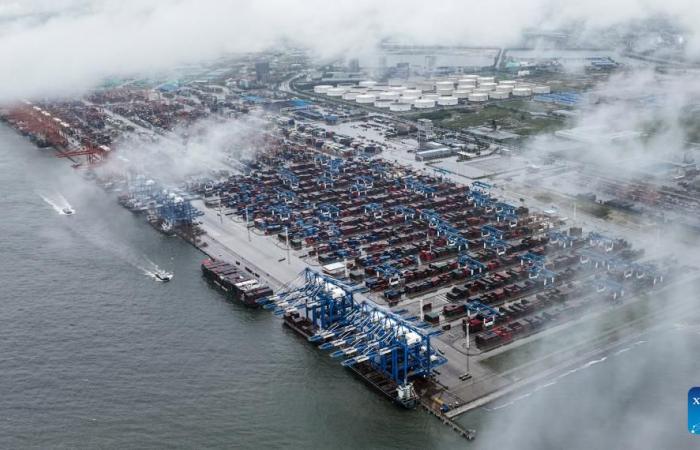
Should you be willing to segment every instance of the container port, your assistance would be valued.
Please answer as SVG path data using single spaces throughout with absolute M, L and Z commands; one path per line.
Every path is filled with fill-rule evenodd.
M 464 429 L 451 419 L 557 367 L 548 367 L 522 377 L 493 366 L 493 358 L 585 320 L 593 321 L 695 275 L 693 270 L 668 257 L 650 257 L 636 235 L 618 223 L 599 223 L 598 211 L 618 210 L 642 217 L 646 228 L 673 220 L 696 232 L 698 202 L 694 163 L 668 165 L 679 174 L 670 186 L 653 179 L 642 182 L 639 175 L 615 176 L 576 158 L 581 131 L 566 128 L 555 111 L 582 98 L 540 76 L 514 77 L 489 70 L 401 80 L 312 81 L 292 70 L 276 72 L 273 81 L 259 83 L 251 94 L 251 77 L 225 71 L 207 81 L 196 79 L 178 84 L 128 85 L 96 91 L 77 101 L 27 101 L 2 109 L 2 119 L 41 148 L 71 160 L 74 169 L 112 193 L 121 206 L 142 217 L 162 235 L 182 237 L 208 256 L 201 263 L 202 277 L 228 300 L 275 314 L 280 322 L 395 404 L 410 409 L 422 406 L 470 440 L 476 432 Z M 240 121 L 245 132 L 256 132 L 247 149 L 175 178 L 160 177 L 154 168 L 137 168 L 115 150 L 126 136 L 139 135 L 140 144 L 176 140 L 202 119 L 221 124 Z M 520 152 L 523 139 L 543 116 L 554 123 L 562 149 L 535 152 L 538 164 Z M 559 184 L 569 172 L 582 175 L 564 187 Z M 557 206 L 574 202 L 572 220 Z M 580 214 L 589 214 L 588 221 L 576 221 L 577 204 Z M 488 118 L 461 126 L 480 113 Z M 183 139 L 196 139 L 196 130 Z

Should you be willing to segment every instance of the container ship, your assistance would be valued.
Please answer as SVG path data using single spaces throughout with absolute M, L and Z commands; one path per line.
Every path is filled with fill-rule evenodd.
M 249 307 L 260 307 L 256 300 L 273 294 L 272 289 L 244 271 L 230 263 L 224 261 L 212 259 L 204 259 L 201 265 L 203 276 L 212 284 L 226 294 L 227 298 L 240 302 Z

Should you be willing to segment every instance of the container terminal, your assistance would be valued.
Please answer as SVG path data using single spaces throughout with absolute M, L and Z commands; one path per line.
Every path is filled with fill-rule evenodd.
M 674 187 L 639 181 L 638 173 L 616 179 L 562 151 L 554 163 L 549 152 L 538 156 L 544 162 L 541 168 L 518 153 L 523 127 L 533 127 L 521 109 L 537 106 L 563 130 L 568 105 L 581 101 L 583 93 L 569 91 L 576 80 L 552 81 L 540 73 L 502 76 L 492 69 L 474 74 L 465 73 L 400 81 L 359 79 L 338 82 L 301 73 L 296 62 L 271 74 L 269 65 L 256 64 L 254 78 L 242 64 L 234 74 L 221 68 L 208 72 L 209 77 L 172 84 L 127 83 L 98 90 L 77 101 L 27 102 L 2 109 L 2 119 L 43 148 L 48 148 L 116 195 L 121 205 L 146 219 L 158 232 L 182 237 L 208 255 L 201 265 L 203 277 L 230 300 L 277 315 L 283 323 L 399 406 L 411 408 L 422 405 L 468 438 L 475 436 L 450 420 L 455 416 L 571 364 L 572 358 L 538 370 L 524 365 L 502 369 L 496 362 L 536 340 L 635 303 L 695 273 L 670 259 L 648 257 L 639 243 L 627 238 L 625 226 L 600 220 L 599 208 L 630 209 L 639 203 L 656 210 L 673 209 L 682 201 L 690 212 L 699 208 L 692 191 L 696 172 L 692 164 L 670 164 L 677 174 Z M 173 183 L 159 180 L 157 174 L 136 171 L 118 157 L 119 140 L 132 133 L 149 140 L 172 139 L 175 130 L 208 117 L 223 121 L 249 116 L 251 111 L 263 116 L 252 153 L 231 158 L 218 168 Z M 567 204 L 574 194 L 560 193 L 555 179 L 571 171 L 581 171 L 606 200 L 593 199 L 578 214 L 591 214 L 588 221 L 570 219 L 553 203 Z M 451 129 L 450 120 L 463 120 L 464 113 L 487 112 L 487 122 Z M 581 135 L 574 128 L 557 132 L 569 145 Z M 496 125 L 505 112 L 514 116 L 511 132 Z M 678 220 L 694 227 L 692 213 Z M 662 214 L 645 216 L 645 220 L 667 220 Z M 602 61 L 589 76 L 600 77 L 600 66 Z

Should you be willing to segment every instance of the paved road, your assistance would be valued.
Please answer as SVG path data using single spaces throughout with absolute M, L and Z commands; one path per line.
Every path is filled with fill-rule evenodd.
M 202 200 L 192 201 L 194 206 L 206 214 L 202 216 L 203 228 L 208 234 L 202 238 L 208 244 L 205 250 L 214 257 L 221 257 L 225 259 L 235 258 L 245 264 L 257 273 L 274 287 L 278 287 L 295 279 L 308 265 L 292 251 L 289 252 L 290 258 L 280 262 L 280 258 L 287 258 L 287 252 L 282 242 L 278 242 L 276 238 L 271 236 L 260 236 L 253 232 L 250 233 L 251 239 L 249 243 L 245 223 L 236 223 L 227 216 L 219 217 L 218 211 L 205 207 Z

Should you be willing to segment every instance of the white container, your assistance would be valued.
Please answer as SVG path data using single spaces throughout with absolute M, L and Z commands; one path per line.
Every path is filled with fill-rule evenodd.
M 497 90 L 489 93 L 489 99 L 500 100 L 509 98 L 510 94 L 508 93 L 510 92 Z
M 460 82 L 457 87 L 457 89 L 472 89 L 476 88 L 476 84 L 474 83 L 464 83 Z
M 472 93 L 483 93 L 488 95 L 489 92 L 491 92 L 491 89 L 483 88 L 480 87 L 473 90 Z
M 488 94 L 486 93 L 473 93 L 469 94 L 468 99 L 471 102 L 484 102 L 488 100 Z
M 437 95 L 442 96 L 451 96 L 454 91 L 454 89 L 452 88 L 438 88 L 436 91 Z
M 518 82 L 515 80 L 502 80 L 497 84 L 502 85 L 509 85 L 513 86 L 517 84 Z
M 391 105 L 395 103 L 393 100 L 385 99 L 379 99 L 374 102 L 374 106 L 378 108 L 390 108 Z
M 395 112 L 401 112 L 410 111 L 412 107 L 411 103 L 398 102 L 396 103 L 392 103 L 389 107 L 390 111 Z
M 496 89 L 497 85 L 496 83 L 488 82 L 483 82 L 485 83 L 480 83 L 479 88 L 481 89 L 485 89 L 491 91 Z
M 460 99 L 464 98 L 468 98 L 468 96 L 472 91 L 471 89 L 467 90 L 457 89 L 459 90 L 454 91 L 453 96 L 458 98 Z
M 479 84 L 484 83 L 494 83 L 495 81 L 495 77 L 487 76 L 485 77 L 478 77 L 477 80 Z
M 414 102 L 414 106 L 418 109 L 423 109 L 434 108 L 436 103 L 435 100 L 423 98 L 419 99 Z
M 377 85 L 377 82 L 372 80 L 363 80 L 358 83 L 359 86 L 364 87 L 372 87 Z
M 421 97 L 424 99 L 436 101 L 440 96 L 441 95 L 435 94 L 425 94 Z
M 517 87 L 513 89 L 512 94 L 515 97 L 526 97 L 531 95 L 532 93 L 532 89 L 528 87 Z
M 404 86 L 390 86 L 389 89 L 389 91 L 398 92 L 400 93 L 408 89 Z
M 437 100 L 437 104 L 441 106 L 450 106 L 457 105 L 459 99 L 456 97 L 449 96 L 447 97 L 442 97 Z
M 500 85 L 496 87 L 496 91 L 498 91 L 510 93 L 514 88 L 514 86 L 512 85 Z
M 329 90 L 333 88 L 333 86 L 331 85 L 315 85 L 313 91 L 318 94 L 326 94 L 328 91 Z
M 551 91 L 550 86 L 544 85 L 540 85 L 542 86 L 534 86 L 531 91 L 535 94 L 549 94 Z
M 479 76 L 474 74 L 465 74 L 467 75 L 462 75 L 459 80 L 460 83 L 467 80 L 474 82 L 476 82 L 477 79 L 478 81 Z

